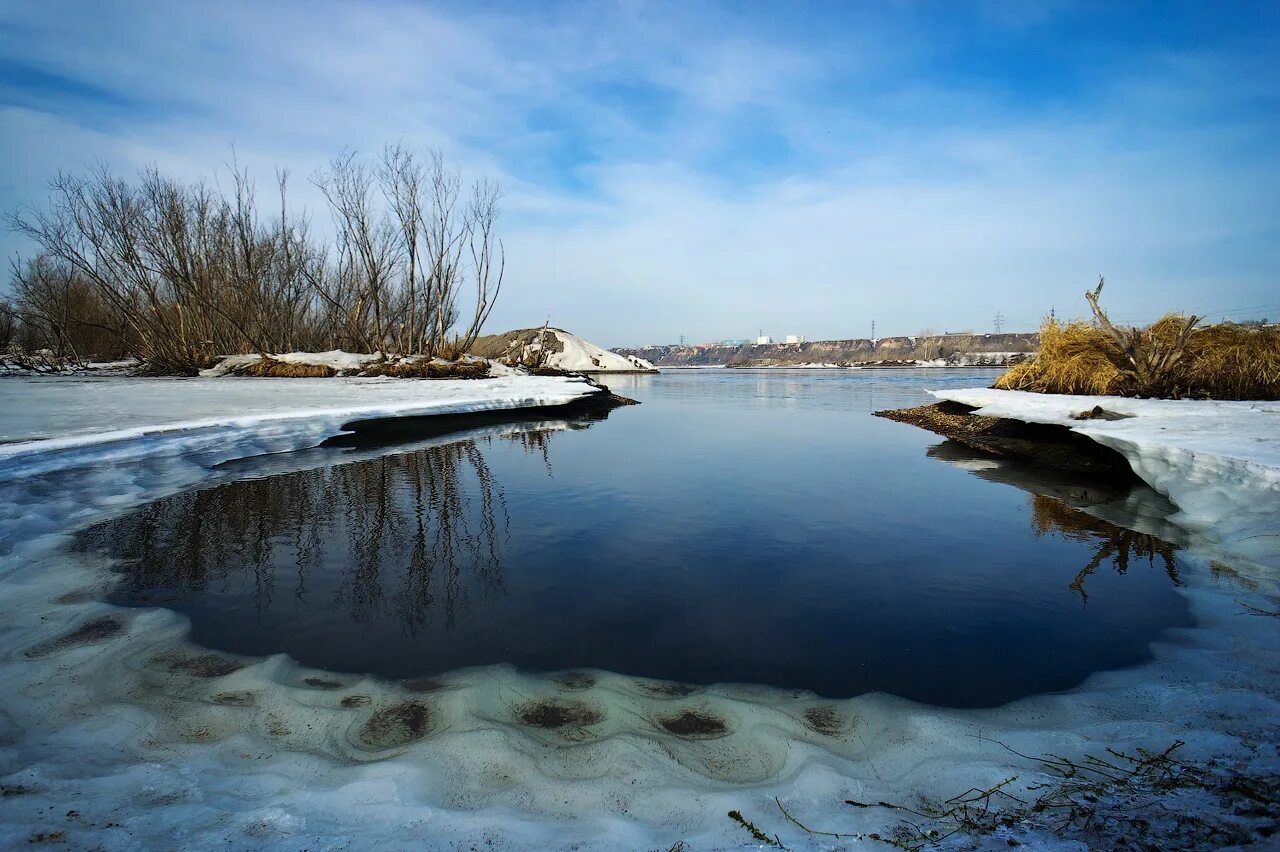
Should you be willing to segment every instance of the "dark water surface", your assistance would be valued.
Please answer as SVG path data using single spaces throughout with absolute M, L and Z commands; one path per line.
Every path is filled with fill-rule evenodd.
M 984 706 L 1075 685 L 1091 672 L 1139 663 L 1163 628 L 1190 624 L 1187 606 L 1176 591 L 1177 555 L 1162 541 L 1106 523 L 1074 507 L 1118 501 L 1127 489 L 990 462 L 910 426 L 871 417 L 871 411 L 927 402 L 923 387 L 989 384 L 993 373 L 974 371 L 712 371 L 611 378 L 615 391 L 643 401 L 597 422 L 526 424 L 506 436 L 460 434 L 413 445 L 319 449 L 230 465 L 237 480 L 162 500 L 86 532 L 81 544 L 122 559 L 114 604 L 170 607 L 189 616 L 196 643 L 249 656 L 283 652 L 312 667 L 403 678 L 503 662 L 536 672 L 593 668 L 688 683 L 748 682 L 845 697 L 878 690 L 939 705 Z M 1128 499 L 1158 511 L 1159 498 L 1145 491 Z

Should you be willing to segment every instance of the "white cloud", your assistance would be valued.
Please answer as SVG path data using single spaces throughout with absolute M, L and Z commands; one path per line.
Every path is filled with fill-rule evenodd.
M 726 11 L 682 5 L 617 4 L 533 14 L 461 11 L 402 2 L 362 4 L 331 2 L 280 5 L 28 4 L 0 11 L 0 48 L 13 61 L 96 86 L 127 105 L 86 104 L 84 95 L 45 91 L 39 104 L 0 109 L 0 206 L 37 201 L 49 175 L 102 158 L 124 172 L 151 161 L 178 175 L 206 174 L 229 158 L 229 143 L 266 188 L 277 163 L 292 168 L 296 201 L 320 217 L 324 209 L 304 178 L 345 145 L 372 151 L 389 141 L 438 146 L 467 173 L 493 175 L 504 185 L 510 281 L 492 320 L 495 326 L 530 325 L 547 317 L 606 345 L 745 334 L 759 328 L 818 337 L 863 334 L 872 316 L 885 333 L 911 333 L 922 327 L 985 328 L 998 309 L 1016 326 L 1032 326 L 1051 304 L 1065 314 L 1081 309 L 1080 294 L 1099 272 L 1107 272 L 1117 313 L 1144 319 L 1167 308 L 1224 309 L 1272 301 L 1280 242 L 1276 124 L 1249 109 L 1274 97 L 1274 78 L 1247 73 L 1228 99 L 1240 114 L 1208 118 L 1240 61 L 1192 54 L 1154 56 L 1147 71 L 1113 76 L 1084 102 L 1016 111 L 979 89 L 912 72 L 931 44 L 914 29 L 891 33 L 873 19 L 838 44 L 789 41 Z M 728 166 L 725 139 L 749 148 L 754 141 L 738 122 L 746 109 L 791 144 L 794 160 L 743 177 Z M 659 118 L 598 94 L 600 83 L 639 81 L 667 103 Z M 999 26 L 1039 27 L 1005 6 L 992 12 Z M 593 160 L 565 163 L 557 145 L 584 145 Z M 530 117 L 549 111 L 566 124 L 539 127 Z

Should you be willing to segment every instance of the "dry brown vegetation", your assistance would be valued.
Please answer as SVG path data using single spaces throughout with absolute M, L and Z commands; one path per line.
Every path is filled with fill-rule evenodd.
M 325 378 L 334 376 L 336 372 L 331 366 L 283 361 L 263 356 L 260 360 L 233 370 L 236 375 L 254 377 L 299 378 Z
M 1095 316 L 1095 323 L 1047 321 L 1041 328 L 1041 350 L 1035 358 L 1013 367 L 996 381 L 995 388 L 1049 393 L 1179 398 L 1246 399 L 1280 399 L 1280 327 L 1239 325 L 1231 323 L 1199 326 L 1197 317 L 1171 314 L 1144 328 L 1116 327 L 1097 303 L 1102 281 L 1087 295 Z
M 559 370 L 549 367 L 547 363 L 550 356 L 563 351 L 563 343 L 547 322 L 541 328 L 516 330 L 502 334 L 481 337 L 474 341 L 471 353 L 484 357 L 498 360 L 511 366 L 521 366 L 532 371 L 550 370 L 550 374 L 560 374 Z
M 470 362 L 443 363 L 426 360 L 414 361 L 389 361 L 372 364 L 361 371 L 361 375 L 370 376 L 388 376 L 400 378 L 429 378 L 482 379 L 487 377 L 489 368 L 487 362 L 480 361 Z

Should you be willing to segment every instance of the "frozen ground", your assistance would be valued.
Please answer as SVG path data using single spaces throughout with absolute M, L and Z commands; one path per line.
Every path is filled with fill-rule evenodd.
M 334 381 L 348 399 L 281 399 L 289 380 L 270 379 L 257 386 L 218 379 L 207 392 L 199 381 L 89 385 L 95 415 L 73 414 L 85 396 L 37 389 L 1 400 L 2 434 L 79 441 L 69 456 L 57 441 L 7 448 L 0 477 L 0 848 L 64 840 L 74 848 L 553 848 L 666 849 L 684 840 L 692 850 L 754 848 L 760 845 L 726 814 L 733 809 L 793 849 L 845 848 L 860 841 L 807 834 L 783 817 L 777 802 L 810 828 L 843 834 L 884 832 L 902 820 L 897 812 L 846 806 L 845 800 L 919 803 L 922 795 L 942 800 L 1016 776 L 1008 791 L 1033 800 L 1028 787 L 1047 778 L 1042 766 L 1013 754 L 1105 755 L 1105 747 L 1160 750 L 1183 739 L 1185 756 L 1274 774 L 1278 769 L 1278 620 L 1249 614 L 1243 604 L 1278 608 L 1274 550 L 1216 565 L 1190 553 L 1181 580 L 1198 626 L 1168 633 L 1147 665 L 1097 674 L 1069 693 L 1033 697 L 991 710 L 941 710 L 878 694 L 837 702 L 759 687 L 724 685 L 690 692 L 601 671 L 563 683 L 499 667 L 461 671 L 418 687 L 302 669 L 287 658 L 234 659 L 189 646 L 184 619 L 165 610 L 117 610 L 97 601 L 109 568 L 63 549 L 70 531 L 167 494 L 242 474 L 217 463 L 310 444 L 344 417 L 427 402 L 386 397 L 381 385 Z M 1227 824 L 1249 821 L 1195 795 L 1176 800 L 1125 803 L 1126 812 L 1150 824 L 1129 829 L 1136 838 L 1176 837 L 1183 816 L 1202 808 Z M 596 721 L 543 729 L 520 723 L 521 708 L 540 698 L 594 712 Z M 977 840 L 954 834 L 943 845 L 1064 847 L 1046 828 L 1014 826 Z M 726 724 L 724 732 L 674 735 L 659 722 L 687 711 L 712 713 Z M 197 429 L 177 426 L 197 415 L 165 416 L 189 400 L 203 422 Z M 537 393 L 572 394 L 579 388 L 558 379 Z M 298 393 L 323 393 L 315 379 Z M 464 405 L 460 390 L 443 405 Z M 538 396 L 523 383 L 520 400 Z
M 1170 520 L 1226 553 L 1256 560 L 1280 570 L 1280 402 L 1243 402 L 1187 400 L 1150 400 L 1115 397 L 1058 395 L 976 388 L 935 391 L 936 397 L 978 407 L 978 414 L 1064 425 L 1122 453 L 1137 474 L 1157 491 L 1169 497 L 1181 511 Z M 1072 418 L 1097 406 L 1125 417 L 1117 420 Z

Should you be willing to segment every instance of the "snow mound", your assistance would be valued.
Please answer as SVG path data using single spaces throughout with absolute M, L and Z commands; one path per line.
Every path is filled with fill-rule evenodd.
M 563 351 L 548 356 L 548 365 L 564 370 L 576 371 L 629 372 L 638 371 L 657 372 L 650 362 L 633 355 L 623 356 L 604 349 L 582 338 L 556 328 L 552 332 L 563 346 Z
M 561 329 L 549 327 L 517 330 L 480 339 L 473 349 L 476 354 L 508 361 L 527 363 L 537 360 L 541 352 L 546 349 L 545 366 L 572 372 L 658 372 L 652 363 L 635 355 L 623 355 L 609 351 L 585 339 Z
M 1204 536 L 1228 553 L 1279 568 L 1276 519 L 1280 517 L 1280 402 L 1130 399 L 1119 397 L 1043 394 L 982 388 L 932 390 L 935 397 L 977 407 L 979 415 L 1066 426 L 1124 455 L 1137 475 L 1174 502 L 1180 510 L 1171 520 L 1191 532 Z M 1097 407 L 1126 417 L 1122 419 L 1073 419 L 1077 415 Z

